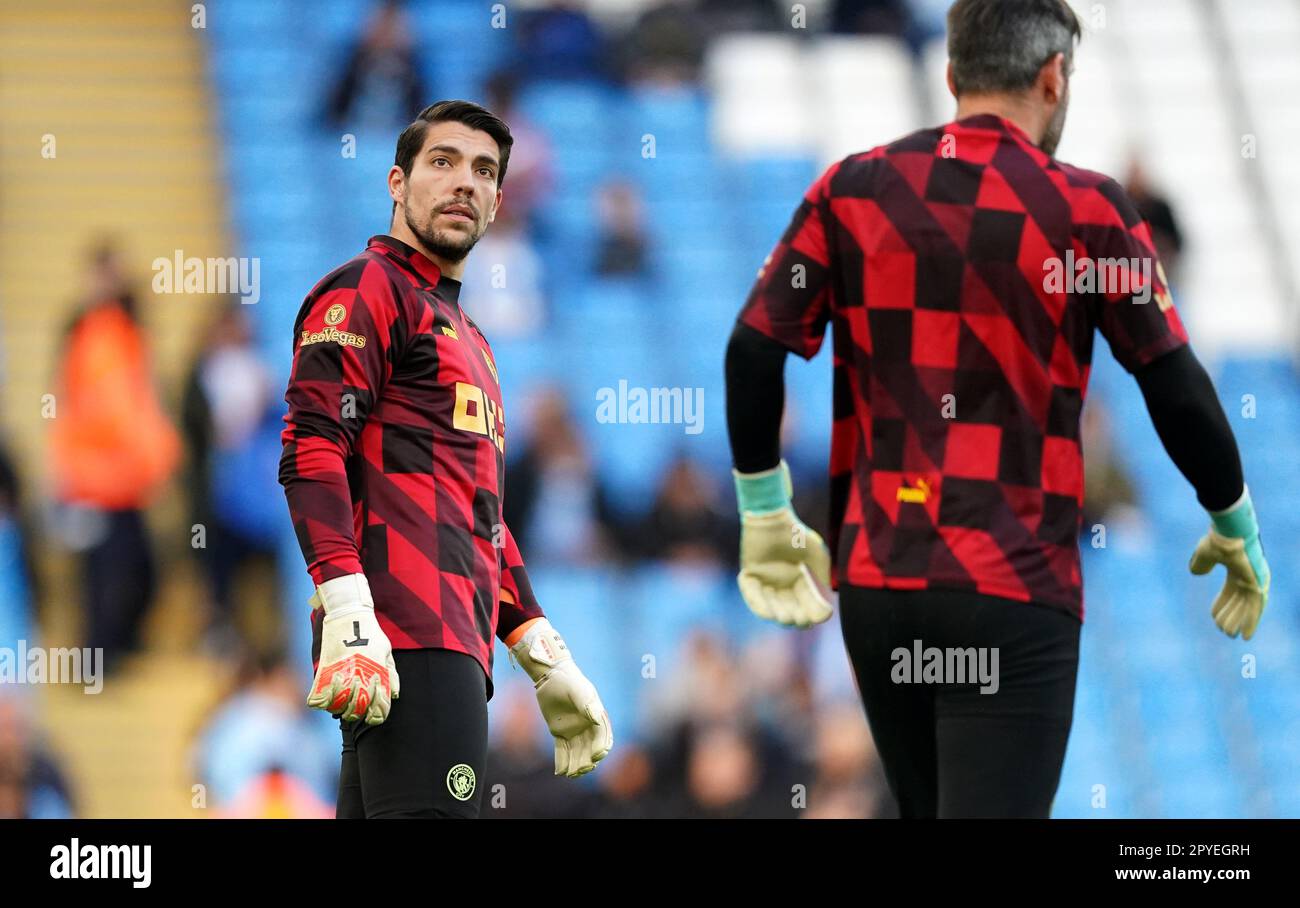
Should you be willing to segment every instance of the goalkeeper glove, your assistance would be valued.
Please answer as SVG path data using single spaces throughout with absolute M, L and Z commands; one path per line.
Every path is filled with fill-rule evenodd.
M 555 740 L 555 774 L 578 777 L 592 770 L 610 751 L 613 741 L 609 718 L 594 686 L 578 668 L 563 639 L 545 617 L 534 620 L 525 630 L 522 638 L 510 648 L 509 652 L 533 680 L 540 709 Z
M 1193 574 L 1202 575 L 1211 571 L 1216 564 L 1223 564 L 1227 571 L 1225 583 L 1212 608 L 1212 615 L 1219 628 L 1231 638 L 1240 635 L 1247 641 L 1253 636 L 1266 604 L 1270 582 L 1270 572 L 1263 552 L 1258 525 L 1249 493 L 1246 488 L 1237 503 L 1224 511 L 1210 512 L 1213 527 L 1198 543 L 1189 566 Z
M 791 505 L 792 485 L 788 465 L 783 459 L 776 468 L 748 475 L 733 470 L 742 525 L 739 584 L 741 594 L 751 611 L 765 619 L 803 628 L 826 621 L 832 614 L 830 595 L 830 553 L 821 536 L 799 520 Z
M 311 600 L 312 607 L 324 610 L 319 663 L 307 703 L 309 707 L 326 710 L 348 722 L 362 717 L 368 725 L 380 725 L 388 716 L 392 700 L 399 696 L 399 682 L 390 642 L 379 625 L 367 579 L 363 574 L 353 574 L 330 580 L 318 586 Z

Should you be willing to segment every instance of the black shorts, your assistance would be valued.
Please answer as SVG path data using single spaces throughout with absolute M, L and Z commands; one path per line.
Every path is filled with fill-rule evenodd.
M 411 817 L 476 818 L 479 813 L 488 733 L 486 677 L 479 663 L 467 654 L 439 649 L 394 651 L 394 657 L 400 681 L 400 698 L 394 700 L 387 720 L 378 726 L 341 721 L 343 747 L 336 816 L 341 819 Z
M 844 586 L 840 588 L 840 617 L 847 649 L 884 771 L 903 817 L 1047 817 L 1058 785 L 1072 719 L 1081 622 L 1066 612 L 1034 604 L 957 591 L 897 591 Z M 954 670 L 930 679 L 907 673 L 913 663 L 934 662 L 923 654 L 930 647 L 955 652 L 951 667 L 963 662 L 956 652 L 974 648 L 987 656 L 985 668 L 993 668 L 991 652 L 997 653 L 996 687 L 971 677 L 959 684 Z M 919 639 L 923 658 L 906 661 L 899 648 L 914 657 Z

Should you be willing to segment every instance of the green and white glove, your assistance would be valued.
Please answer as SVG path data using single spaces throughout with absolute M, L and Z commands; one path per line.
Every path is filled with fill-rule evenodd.
M 1210 512 L 1212 527 L 1198 544 L 1188 566 L 1194 575 L 1208 574 L 1216 564 L 1223 564 L 1227 571 L 1225 583 L 1212 607 L 1212 615 L 1219 628 L 1230 637 L 1240 636 L 1247 641 L 1253 636 L 1267 602 L 1270 579 L 1270 571 L 1263 552 L 1258 523 L 1247 488 L 1237 503 L 1224 511 Z
M 563 639 L 544 617 L 532 621 L 509 652 L 533 680 L 540 710 L 555 741 L 555 774 L 575 778 L 589 772 L 610 752 L 613 742 L 610 720 L 594 686 L 579 669 Z
M 804 628 L 826 621 L 833 613 L 830 588 L 830 553 L 822 537 L 799 519 L 792 507 L 792 483 L 787 463 L 783 459 L 778 466 L 766 471 L 748 474 L 733 470 L 742 527 L 738 586 L 748 608 L 760 617 L 786 625 Z

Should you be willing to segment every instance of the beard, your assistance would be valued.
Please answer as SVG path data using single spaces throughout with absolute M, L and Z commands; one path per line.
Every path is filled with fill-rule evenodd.
M 468 235 L 448 230 L 438 230 L 433 227 L 433 219 L 440 210 L 432 213 L 426 223 L 422 224 L 417 223 L 408 204 L 404 203 L 403 208 L 407 226 L 429 252 L 446 261 L 455 263 L 464 260 L 482 236 L 486 227 L 475 222 L 473 233 Z
M 1069 96 L 1067 88 L 1058 107 L 1045 128 L 1043 136 L 1039 146 L 1043 152 L 1050 156 L 1054 156 L 1061 140 L 1065 123 L 1068 108 Z

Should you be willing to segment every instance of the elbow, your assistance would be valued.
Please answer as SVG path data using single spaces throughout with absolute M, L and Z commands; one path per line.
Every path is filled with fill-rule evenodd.
M 742 385 L 746 382 L 782 374 L 787 351 L 784 347 L 745 324 L 737 322 L 730 336 L 726 349 L 724 369 L 727 385 Z

